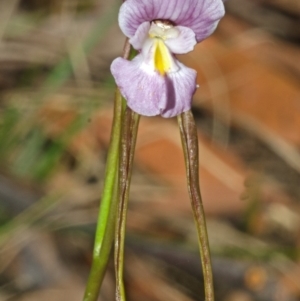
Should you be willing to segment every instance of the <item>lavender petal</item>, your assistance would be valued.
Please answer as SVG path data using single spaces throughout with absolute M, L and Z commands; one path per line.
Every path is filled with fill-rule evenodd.
M 131 37 L 129 41 L 132 46 L 137 50 L 141 50 L 142 49 L 145 42 L 148 37 L 149 34 L 148 34 L 150 27 L 150 22 L 143 22 L 138 28 L 133 37 Z
M 196 88 L 196 71 L 185 66 L 177 61 L 180 68 L 179 71 L 169 73 L 165 76 L 160 75 L 158 72 L 150 70 L 144 66 L 142 55 L 137 55 L 131 62 L 120 58 L 115 59 L 111 66 L 111 71 L 122 94 L 125 98 L 129 107 L 138 114 L 149 116 L 161 115 L 167 118 L 176 116 L 191 108 L 191 104 L 192 96 Z
M 167 39 L 166 38 L 165 43 L 168 47 L 172 53 L 178 54 L 182 54 L 187 53 L 193 50 L 195 45 L 197 44 L 196 38 L 195 37 L 195 33 L 189 28 L 182 26 L 177 26 L 176 29 L 178 29 L 180 33 L 178 37 L 174 38 Z
M 192 29 L 196 35 L 197 43 L 209 36 L 215 29 L 219 21 L 225 15 L 223 0 L 126 0 L 121 7 L 119 15 L 119 24 L 124 34 L 129 38 L 133 37 L 141 23 L 152 21 L 156 19 L 163 19 L 172 21 L 178 26 L 184 26 Z

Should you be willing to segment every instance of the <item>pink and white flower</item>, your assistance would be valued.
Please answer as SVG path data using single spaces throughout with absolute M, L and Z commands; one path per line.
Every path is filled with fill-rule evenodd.
M 131 61 L 120 58 L 115 59 L 111 66 L 111 71 L 122 94 L 125 98 L 129 107 L 138 114 L 149 116 L 160 115 L 164 117 L 172 117 L 180 114 L 190 109 L 192 97 L 196 89 L 196 71 L 185 66 L 176 59 L 175 54 L 187 53 L 193 50 L 195 45 L 213 33 L 219 21 L 224 16 L 224 6 L 222 0 L 126 0 L 121 6 L 119 14 L 119 24 L 122 31 L 129 39 L 130 44 L 140 53 Z

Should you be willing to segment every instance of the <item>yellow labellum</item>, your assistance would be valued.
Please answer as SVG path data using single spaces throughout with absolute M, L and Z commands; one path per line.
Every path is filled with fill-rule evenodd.
M 169 69 L 170 71 L 171 63 L 172 63 L 171 60 L 170 53 L 168 49 L 164 43 L 163 40 L 159 39 L 156 39 L 154 57 L 154 62 L 155 68 L 161 75 L 165 75 L 165 74 Z

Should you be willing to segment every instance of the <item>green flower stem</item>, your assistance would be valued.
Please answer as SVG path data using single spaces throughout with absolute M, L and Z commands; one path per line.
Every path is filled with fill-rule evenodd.
M 104 185 L 97 225 L 93 256 L 93 261 L 84 296 L 84 301 L 97 301 L 99 292 L 103 280 L 113 241 L 114 237 L 116 213 L 117 211 L 119 162 L 120 152 L 121 130 L 123 119 L 125 103 L 118 89 L 117 89 L 115 98 L 113 123 L 108 154 Z M 127 39 L 124 49 L 123 57 L 127 59 L 133 56 L 135 52 L 131 48 Z
M 126 299 L 123 278 L 124 254 L 124 247 L 126 224 L 127 207 L 129 195 L 130 184 L 135 147 L 137 135 L 140 116 L 132 111 L 130 108 L 126 108 L 122 130 L 121 146 L 119 178 L 119 202 L 118 213 L 115 236 L 115 260 L 116 282 L 116 301 L 125 301 Z
M 97 301 L 99 292 L 102 283 L 113 241 L 117 199 L 118 166 L 120 139 L 122 112 L 122 98 L 118 89 L 116 93 L 114 118 L 110 144 L 108 155 L 103 192 L 99 213 L 93 255 L 93 261 L 84 296 L 84 301 Z
M 213 275 L 212 272 L 210 254 L 209 244 L 206 226 L 205 215 L 200 192 L 199 181 L 198 143 L 197 130 L 193 116 L 191 111 L 187 111 L 178 116 L 178 121 L 184 153 L 187 176 L 188 188 L 195 221 L 197 229 L 203 273 L 204 277 L 205 299 L 207 301 L 214 301 Z

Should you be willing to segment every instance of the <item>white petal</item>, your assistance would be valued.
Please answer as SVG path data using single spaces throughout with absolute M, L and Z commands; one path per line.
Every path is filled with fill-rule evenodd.
M 145 42 L 149 36 L 150 22 L 143 22 L 138 28 L 134 35 L 129 41 L 132 46 L 137 50 L 141 50 Z
M 197 44 L 195 33 L 189 28 L 182 26 L 177 26 L 175 27 L 179 33 L 180 34 L 176 37 L 172 38 L 172 37 L 165 40 L 165 43 L 169 48 L 172 53 L 178 54 L 182 54 L 187 53 L 193 50 L 195 45 Z

